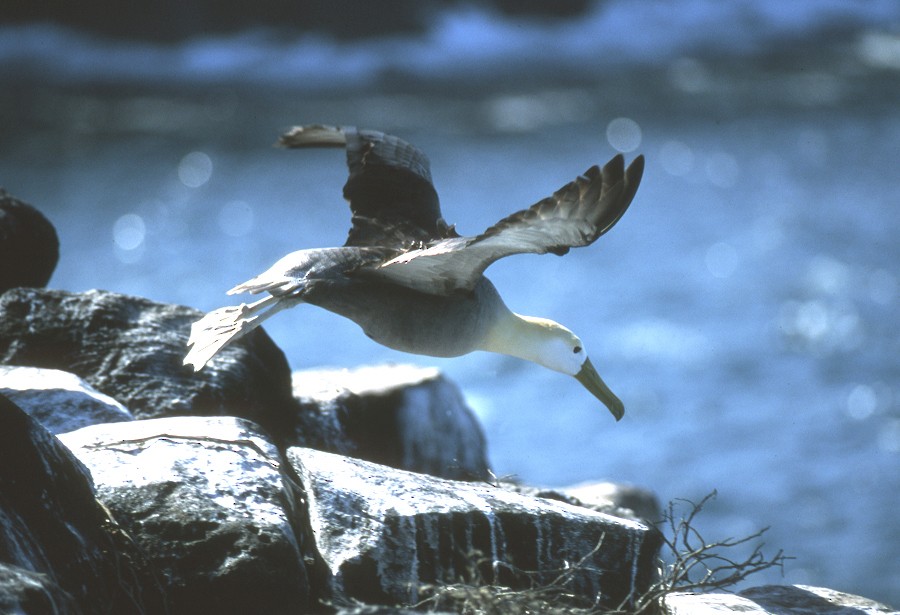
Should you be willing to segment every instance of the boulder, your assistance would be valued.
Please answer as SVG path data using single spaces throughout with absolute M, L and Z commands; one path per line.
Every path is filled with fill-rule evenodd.
M 178 417 L 92 426 L 60 436 L 62 440 L 94 473 L 99 499 L 110 509 L 163 575 L 172 613 L 290 613 L 305 612 L 309 594 L 309 585 L 291 511 L 293 505 L 282 482 L 276 449 L 253 423 L 232 417 Z
M 452 481 L 390 468 L 369 462 L 296 446 L 287 450 L 287 459 L 299 477 L 308 501 L 310 524 L 316 548 L 326 570 L 322 582 L 337 603 L 356 600 L 372 604 L 416 604 L 422 588 L 441 584 L 496 585 L 521 589 L 558 582 L 563 575 L 566 589 L 604 606 L 618 606 L 646 589 L 653 578 L 660 540 L 657 532 L 645 525 L 555 501 L 529 497 L 486 484 Z
M 293 374 L 293 391 L 302 408 L 296 441 L 303 446 L 349 455 L 388 466 L 453 479 L 486 479 L 489 475 L 485 438 L 478 420 L 467 406 L 459 389 L 436 369 L 405 365 L 378 365 L 351 369 L 325 369 L 298 371 Z
M 39 422 L 50 432 L 56 434 L 75 430 L 89 425 L 134 420 L 130 412 L 114 399 L 96 390 L 74 374 L 54 369 L 0 365 L 0 393 L 6 396 Z
M 89 472 L 60 442 L 37 422 L 5 397 L 0 395 L 0 569 L 0 611 L 12 613 L 24 612 L 95 613 L 165 612 L 163 595 L 147 562 L 95 498 Z
M 57 264 L 59 256 L 59 241 L 54 227 L 42 213 L 30 205 L 17 199 L 0 189 L 0 293 L 12 288 L 21 287 L 41 287 L 47 284 Z
M 674 593 L 666 596 L 664 610 L 665 615 L 717 615 L 730 612 L 740 613 L 744 615 L 898 615 L 899 612 L 886 605 L 858 596 L 824 588 L 801 585 L 770 585 L 745 589 L 738 594 L 720 593 L 697 594 L 691 593 Z
M 765 612 L 780 615 L 881 615 L 887 614 L 900 615 L 898 611 L 889 606 L 863 597 L 826 588 L 803 585 L 769 585 L 750 588 L 742 591 L 738 594 L 764 608 Z
M 197 310 L 99 290 L 77 293 L 55 290 L 19 288 L 0 295 L 0 363 L 57 369 L 73 372 L 98 390 L 122 403 L 138 418 L 184 415 L 234 415 L 252 420 L 274 434 L 291 433 L 297 405 L 291 394 L 290 372 L 283 354 L 261 329 L 224 349 L 203 371 L 197 373 L 182 364 L 191 323 L 203 315 Z
M 588 482 L 562 488 L 558 490 L 563 496 L 574 499 L 575 503 L 618 516 L 626 516 L 644 520 L 651 523 L 656 523 L 662 519 L 662 511 L 657 497 L 653 492 L 645 488 L 630 484 L 605 481 Z
M 647 524 L 656 524 L 661 518 L 661 513 L 656 495 L 648 490 L 624 483 L 601 482 L 585 483 L 571 487 L 555 488 L 537 487 L 506 480 L 500 480 L 493 483 L 497 486 L 524 495 L 560 501 L 571 505 L 585 508 L 613 516 L 630 519 Z

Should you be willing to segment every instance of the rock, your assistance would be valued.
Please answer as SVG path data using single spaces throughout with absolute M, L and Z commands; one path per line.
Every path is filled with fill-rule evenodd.
M 290 613 L 305 612 L 309 595 L 309 585 L 290 510 L 293 506 L 285 490 L 279 470 L 277 450 L 253 423 L 232 417 L 178 417 L 93 426 L 60 436 L 62 441 L 93 471 L 99 499 L 113 512 L 166 579 L 166 588 L 173 613 Z
M 489 475 L 485 438 L 477 419 L 467 406 L 458 388 L 436 369 L 404 365 L 380 365 L 356 368 L 352 370 L 328 369 L 298 371 L 293 374 L 293 390 L 303 409 L 296 440 L 303 446 L 349 455 L 388 466 L 453 479 L 486 479 Z
M 617 516 L 623 515 L 644 520 L 651 523 L 656 523 L 662 519 L 662 511 L 657 497 L 652 491 L 635 485 L 605 481 L 583 483 L 559 489 L 562 495 L 576 499 L 578 504 Z
M 765 612 L 780 615 L 862 615 L 891 614 L 898 615 L 898 611 L 888 606 L 863 597 L 830 589 L 805 585 L 769 585 L 750 588 L 740 592 L 741 596 L 764 608 Z
M 558 502 L 524 496 L 485 484 L 451 481 L 399 470 L 334 454 L 298 447 L 287 449 L 287 459 L 298 475 L 309 502 L 309 517 L 316 548 L 327 569 L 323 583 L 337 602 L 356 600 L 372 604 L 415 604 L 422 586 L 438 584 L 500 585 L 519 589 L 553 582 L 565 570 L 571 570 L 568 589 L 608 606 L 616 606 L 646 588 L 653 577 L 660 536 L 645 525 Z
M 30 205 L 17 199 L 0 189 L 0 265 L 0 293 L 12 288 L 21 287 L 41 287 L 47 284 L 56 266 L 59 256 L 59 241 L 54 227 L 41 212 Z
M 50 432 L 56 434 L 75 430 L 88 425 L 135 420 L 130 411 L 110 397 L 101 393 L 73 374 L 59 370 L 38 368 L 0 365 L 0 392 L 37 420 Z
M 144 558 L 127 539 L 95 497 L 89 472 L 55 437 L 8 399 L 0 394 L 0 563 L 4 564 L 0 577 L 0 604 L 5 612 L 59 612 L 64 613 L 161 612 L 165 609 L 163 596 Z M 53 608 L 41 610 L 47 603 Z
M 80 613 L 79 607 L 72 596 L 66 592 L 46 575 L 18 567 L 0 563 L 0 613 L 14 613 L 18 614 L 35 613 Z
M 661 514 L 656 496 L 648 490 L 631 485 L 607 482 L 586 483 L 572 487 L 558 488 L 537 487 L 504 480 L 492 483 L 499 487 L 528 496 L 550 499 L 585 508 L 613 516 L 632 520 L 647 524 L 653 524 L 659 521 Z M 625 502 L 639 509 L 640 515 L 633 508 L 625 506 Z
M 668 615 L 718 615 L 722 613 L 733 612 L 745 615 L 874 615 L 899 614 L 895 609 L 869 599 L 829 589 L 802 585 L 785 586 L 771 585 L 752 588 L 742 591 L 739 595 L 722 593 L 695 594 L 691 593 L 674 593 L 666 596 L 664 613 Z
M 283 354 L 263 331 L 254 332 L 223 350 L 217 358 L 199 374 L 181 364 L 191 323 L 202 316 L 201 312 L 181 306 L 162 304 L 145 299 L 97 290 L 75 293 L 57 290 L 13 289 L 0 296 L 0 363 L 58 369 L 75 373 L 97 389 L 122 403 L 138 418 L 184 415 L 234 415 L 252 420 L 275 435 L 291 433 L 297 405 L 291 394 L 289 369 Z

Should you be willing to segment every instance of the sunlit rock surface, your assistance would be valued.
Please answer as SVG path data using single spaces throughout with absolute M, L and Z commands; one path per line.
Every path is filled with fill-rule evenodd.
M 99 499 L 113 512 L 166 580 L 166 588 L 173 613 L 295 613 L 304 611 L 310 590 L 290 511 L 293 505 L 286 493 L 279 470 L 277 450 L 251 422 L 229 417 L 176 417 L 88 427 L 60 437 L 94 474 Z
M 291 395 L 289 370 L 283 354 L 261 330 L 226 348 L 199 374 L 182 365 L 191 323 L 202 316 L 202 312 L 181 306 L 157 303 L 146 299 L 98 290 L 76 293 L 57 290 L 13 289 L 0 296 L 0 363 L 59 369 L 75 373 L 97 389 L 121 402 L 138 418 L 180 415 L 230 415 L 248 418 L 274 433 L 287 432 L 296 404 Z
M 633 516 L 654 523 L 662 518 L 661 508 L 657 497 L 652 491 L 635 485 L 623 483 L 604 481 L 582 483 L 562 488 L 558 490 L 563 495 L 577 500 L 579 504 L 604 512 L 619 515 Z
M 528 497 L 486 484 L 451 481 L 399 470 L 351 458 L 303 448 L 289 448 L 286 457 L 299 476 L 309 502 L 309 516 L 316 547 L 328 570 L 327 582 L 335 600 L 356 599 L 371 603 L 415 604 L 422 584 L 451 583 L 491 584 L 522 588 L 555 580 L 562 570 L 575 566 L 571 588 L 581 595 L 598 597 L 600 604 L 617 606 L 633 592 L 640 592 L 650 582 L 659 542 L 657 533 L 644 525 L 554 501 Z
M 4 396 L 0 395 L 0 613 L 99 613 L 162 612 L 162 594 L 142 555 L 127 538 L 95 498 L 89 472 L 54 436 Z
M 485 439 L 478 420 L 466 404 L 458 388 L 436 369 L 404 365 L 378 365 L 351 369 L 325 369 L 298 371 L 293 373 L 293 391 L 302 406 L 297 439 L 301 445 L 348 455 L 397 468 L 453 479 L 482 479 L 487 477 L 489 469 Z
M 666 597 L 664 612 L 668 615 L 717 615 L 730 612 L 748 615 L 896 615 L 898 611 L 888 606 L 866 598 L 825 588 L 802 585 L 770 585 L 746 589 L 739 594 L 717 593 L 702 594 L 676 593 Z
M 10 196 L 0 187 L 0 265 L 0 294 L 8 289 L 18 287 L 41 287 L 46 285 L 56 267 L 59 256 L 59 241 L 54 227 L 42 213 L 30 205 Z
M 50 432 L 56 434 L 71 431 L 94 424 L 135 420 L 130 412 L 117 401 L 93 388 L 76 375 L 59 370 L 29 367 L 0 365 L 0 393 L 6 396 L 38 421 Z

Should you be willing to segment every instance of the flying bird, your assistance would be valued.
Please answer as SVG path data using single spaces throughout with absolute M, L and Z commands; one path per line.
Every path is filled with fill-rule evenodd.
M 310 125 L 294 128 L 280 138 L 280 144 L 289 148 L 346 147 L 349 178 L 343 189 L 353 216 L 345 246 L 299 250 L 286 255 L 265 272 L 231 289 L 228 293 L 266 294 L 258 301 L 214 310 L 192 325 L 185 364 L 199 371 L 227 344 L 243 336 L 279 311 L 307 302 L 355 321 L 371 339 L 385 346 L 410 353 L 449 358 L 481 349 L 525 359 L 574 377 L 609 409 L 617 421 L 624 415 L 624 407 L 595 370 L 580 339 L 571 330 L 551 320 L 512 313 L 483 272 L 495 261 L 518 253 L 565 254 L 572 247 L 588 246 L 615 225 L 631 203 L 642 177 L 644 161 L 640 155 L 626 169 L 622 155 L 615 156 L 601 168 L 595 165 L 548 197 L 501 220 L 477 236 L 461 236 L 442 217 L 427 158 L 419 149 L 396 137 L 375 131 L 346 127 Z

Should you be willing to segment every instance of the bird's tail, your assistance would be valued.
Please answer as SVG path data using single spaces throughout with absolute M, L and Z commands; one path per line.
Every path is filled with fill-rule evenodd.
M 219 308 L 207 314 L 198 321 L 192 324 L 190 336 L 187 344 L 190 348 L 183 361 L 183 365 L 192 365 L 195 371 L 202 369 L 218 351 L 228 344 L 240 338 L 261 325 L 263 321 L 284 309 L 294 306 L 300 300 L 270 295 L 253 303 Z

